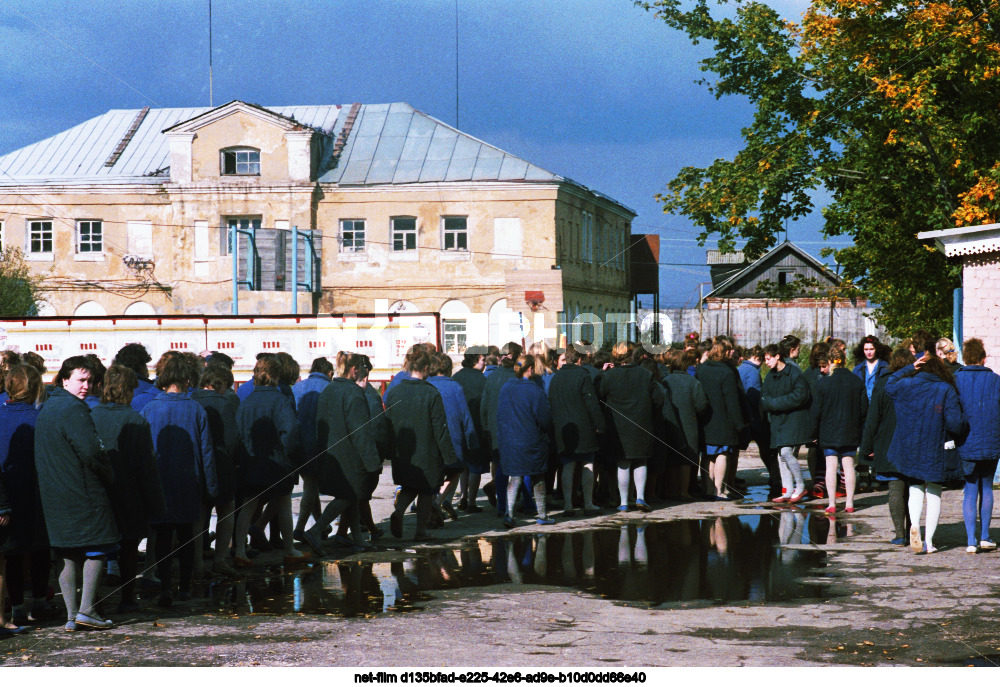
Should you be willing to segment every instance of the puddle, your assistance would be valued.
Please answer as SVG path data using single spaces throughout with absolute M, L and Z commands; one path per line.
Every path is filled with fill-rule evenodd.
M 758 603 L 837 597 L 824 570 L 826 553 L 819 549 L 785 549 L 779 545 L 829 541 L 831 535 L 829 519 L 806 513 L 783 513 L 778 517 L 766 514 L 623 525 L 552 534 L 526 534 L 480 539 L 458 548 L 428 548 L 390 554 L 408 557 L 398 562 L 324 561 L 301 572 L 213 585 L 207 592 L 220 610 L 279 615 L 293 613 L 355 617 L 417 610 L 438 590 L 513 584 L 569 587 L 610 600 L 651 607 L 742 602 Z M 842 526 L 833 527 L 833 537 Z
M 935 665 L 945 667 L 986 667 L 995 668 L 1000 667 L 1000 654 L 988 654 L 974 656 L 964 659 L 950 659 L 938 661 L 929 661 L 928 665 Z

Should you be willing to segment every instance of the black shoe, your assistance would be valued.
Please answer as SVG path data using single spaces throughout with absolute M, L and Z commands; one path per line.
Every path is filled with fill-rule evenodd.
M 398 511 L 393 511 L 390 517 L 390 531 L 394 537 L 398 539 L 402 538 L 403 531 L 402 514 Z
M 460 500 L 457 507 L 459 510 L 464 512 L 468 510 L 468 501 L 467 497 L 463 496 Z
M 440 504 L 445 513 L 453 520 L 457 520 L 458 518 L 457 513 L 451 503 L 445 501 Z
M 325 555 L 320 543 L 314 534 L 311 531 L 307 530 L 302 532 L 300 541 L 307 544 L 318 557 L 322 557 Z
M 496 507 L 497 503 L 496 496 L 496 487 L 495 482 L 490 481 L 487 485 L 482 487 L 482 489 L 492 507 Z
M 170 608 L 173 603 L 173 594 L 169 591 L 162 592 L 157 601 L 157 605 L 162 608 Z

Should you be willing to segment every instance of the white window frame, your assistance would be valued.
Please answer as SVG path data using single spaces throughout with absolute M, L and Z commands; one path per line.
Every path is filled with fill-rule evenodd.
M 339 252 L 347 255 L 364 254 L 367 249 L 367 224 L 365 219 L 361 218 L 346 218 L 340 220 L 340 232 L 338 238 L 339 248 Z M 357 227 L 360 223 L 360 229 Z M 358 236 L 360 233 L 360 240 Z
M 0 251 L 4 250 L 6 246 L 5 221 L 0 219 Z
M 99 219 L 81 219 L 76 222 L 74 242 L 75 246 L 74 261 L 104 261 L 104 244 L 103 221 Z M 84 239 L 84 230 L 88 232 L 88 238 Z M 94 232 L 96 228 L 97 240 L 94 239 Z
M 263 222 L 261 215 L 235 215 L 233 216 L 224 216 L 222 224 L 220 227 L 220 257 L 230 257 L 232 237 L 231 230 L 234 223 L 238 228 L 249 230 L 250 226 L 255 222 L 257 232 L 261 229 Z M 239 226 L 241 222 L 245 223 L 245 226 Z
M 442 250 L 453 252 L 469 252 L 468 216 L 460 215 L 447 215 L 441 217 L 441 244 Z M 448 226 L 449 222 L 457 223 L 459 220 L 462 224 L 461 228 L 454 226 L 450 228 Z M 448 245 L 450 238 L 452 246 Z
M 28 260 L 50 261 L 54 259 L 54 221 L 50 218 L 35 218 L 26 220 L 26 231 L 25 238 L 26 248 L 25 255 Z M 37 230 L 40 234 L 38 240 L 38 250 L 35 250 L 36 240 L 33 235 Z M 45 250 L 46 240 L 48 244 L 48 250 Z M 48 239 L 43 235 L 47 233 Z
M 259 149 L 243 146 L 220 149 L 220 176 L 260 176 L 261 161 Z M 226 158 L 233 155 L 233 171 L 227 171 Z
M 414 260 L 418 259 L 419 249 L 419 243 L 418 239 L 419 231 L 419 227 L 416 216 L 397 216 L 390 218 L 390 249 L 389 254 L 393 259 L 410 260 Z M 413 228 L 397 229 L 397 222 L 413 222 Z M 403 248 L 397 250 L 397 233 L 403 238 Z M 407 238 L 412 235 L 412 247 L 408 246 L 411 242 Z
M 468 345 L 468 321 L 465 319 L 442 318 L 442 333 L 443 353 L 450 355 L 463 355 Z

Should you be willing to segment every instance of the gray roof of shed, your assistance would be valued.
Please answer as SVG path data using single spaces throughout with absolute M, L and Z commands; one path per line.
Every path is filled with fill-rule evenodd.
M 814 257 L 797 245 L 786 239 L 767 253 L 726 279 L 705 296 L 705 300 L 712 297 L 720 297 L 735 283 L 759 270 L 764 265 L 771 262 L 773 257 L 782 252 L 791 252 L 800 257 L 806 264 L 811 266 L 820 274 L 826 277 L 834 284 L 840 284 L 842 280 Z
M 343 129 L 350 109 L 339 105 L 275 107 L 264 108 L 315 130 L 328 139 L 318 182 L 345 185 L 371 185 L 463 181 L 567 182 L 622 205 L 565 177 L 556 175 L 458 130 L 404 103 L 362 105 L 338 159 L 332 159 L 333 142 Z M 214 108 L 151 108 L 115 163 L 109 167 L 104 165 L 141 110 L 112 110 L 53 136 L 0 157 L 0 186 L 19 184 L 109 183 L 162 183 L 169 167 L 169 143 L 162 131 L 203 114 Z

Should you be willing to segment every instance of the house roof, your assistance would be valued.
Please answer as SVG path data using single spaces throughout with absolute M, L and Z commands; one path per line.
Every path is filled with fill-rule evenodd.
M 352 107 L 336 105 L 269 107 L 251 106 L 316 131 L 325 138 L 318 182 L 352 186 L 464 181 L 473 182 L 551 182 L 572 184 L 635 214 L 631 209 L 566 177 L 557 175 L 456 129 L 404 103 L 360 105 L 343 141 L 334 142 L 345 130 Z M 101 184 L 161 184 L 169 175 L 169 142 L 165 132 L 218 108 L 200 108 L 132 110 L 111 110 L 60 133 L 0 157 L 0 186 L 20 185 Z
M 719 297 L 745 278 L 767 267 L 780 252 L 790 251 L 828 278 L 835 284 L 839 284 L 841 280 L 814 257 L 787 239 L 766 254 L 744 268 L 729 277 L 706 295 L 705 299 L 713 297 Z
M 922 240 L 933 239 L 937 248 L 948 257 L 996 252 L 1000 250 L 1000 223 L 989 224 L 932 231 L 919 232 L 917 238 Z

